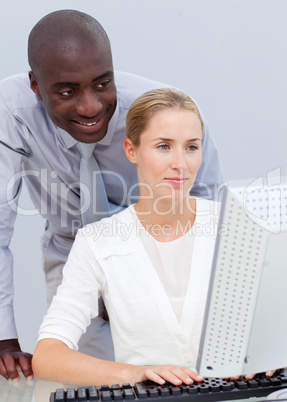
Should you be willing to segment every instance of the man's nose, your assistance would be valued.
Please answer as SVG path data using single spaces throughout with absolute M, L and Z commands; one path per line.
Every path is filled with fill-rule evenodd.
M 102 104 L 97 95 L 92 91 L 85 91 L 79 98 L 78 96 L 76 110 L 78 114 L 84 116 L 89 117 L 93 117 L 97 115 L 102 109 Z

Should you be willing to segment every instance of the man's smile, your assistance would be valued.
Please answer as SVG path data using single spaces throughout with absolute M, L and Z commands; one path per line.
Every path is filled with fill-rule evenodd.
M 76 119 L 72 119 L 71 122 L 72 124 L 82 131 L 87 132 L 92 132 L 99 131 L 104 125 L 106 121 L 107 113 L 107 111 L 100 116 L 101 117 L 93 118 L 95 120 L 85 121 Z
M 97 124 L 99 122 L 97 121 L 90 123 L 86 123 L 78 121 L 75 122 L 81 125 L 88 126 L 93 126 Z

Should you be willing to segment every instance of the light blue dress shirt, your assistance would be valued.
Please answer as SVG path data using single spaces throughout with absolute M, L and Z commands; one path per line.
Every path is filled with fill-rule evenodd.
M 78 142 L 66 132 L 55 125 L 48 116 L 43 102 L 36 97 L 29 85 L 28 73 L 10 77 L 0 82 L 0 259 L 0 340 L 17 338 L 17 334 L 13 311 L 13 260 L 9 246 L 17 213 L 17 203 L 21 191 L 22 177 L 25 179 L 32 201 L 41 214 L 49 223 L 49 229 L 60 236 L 63 240 L 68 239 L 72 243 L 77 229 L 82 226 L 81 221 L 79 193 L 79 175 L 80 155 L 74 144 Z M 136 201 L 138 194 L 136 168 L 124 155 L 123 142 L 125 135 L 125 121 L 127 112 L 132 102 L 143 93 L 154 88 L 166 87 L 167 85 L 128 73 L 115 72 L 118 101 L 117 108 L 110 122 L 106 136 L 96 145 L 94 153 L 102 172 L 109 202 L 115 207 L 120 204 L 119 210 Z M 205 129 L 203 145 L 203 161 L 195 182 L 206 184 L 200 188 L 195 184 L 195 195 L 204 195 L 205 186 L 216 185 L 223 182 L 223 178 L 216 147 L 205 122 Z

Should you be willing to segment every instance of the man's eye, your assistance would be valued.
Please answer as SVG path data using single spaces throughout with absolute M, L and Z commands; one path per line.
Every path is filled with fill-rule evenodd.
M 67 90 L 59 92 L 60 95 L 65 96 L 71 96 L 74 92 L 72 89 L 71 90 Z
M 101 89 L 106 87 L 110 82 L 110 80 L 105 80 L 107 81 L 104 81 L 96 85 L 96 88 L 100 88 Z

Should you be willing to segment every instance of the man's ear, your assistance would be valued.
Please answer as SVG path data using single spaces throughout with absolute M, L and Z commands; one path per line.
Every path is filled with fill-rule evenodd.
M 34 74 L 31 70 L 29 73 L 30 85 L 30 87 L 32 90 L 36 95 L 39 99 L 42 99 L 38 83 L 37 79 L 36 79 Z
M 123 144 L 126 156 L 130 162 L 134 163 L 135 164 L 137 163 L 136 154 L 136 148 L 132 143 L 130 139 L 126 138 Z

